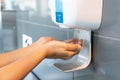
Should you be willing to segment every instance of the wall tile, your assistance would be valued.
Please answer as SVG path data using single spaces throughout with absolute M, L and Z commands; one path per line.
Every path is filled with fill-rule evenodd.
M 52 66 L 53 60 L 49 59 L 45 59 L 47 60 L 42 61 L 42 63 L 41 63 L 33 70 L 40 79 L 45 80 L 73 80 L 73 74 L 71 73 L 65 73 L 62 71 L 61 71 L 53 66 L 53 64 Z
M 93 54 L 94 60 L 96 64 L 104 63 L 108 63 L 119 62 L 120 58 L 119 59 L 120 55 L 120 40 L 117 40 L 109 39 L 97 36 L 94 36 L 94 40 L 93 47 L 94 51 L 93 49 Z
M 3 23 L 2 24 L 4 29 L 14 29 L 12 28 L 16 27 L 16 11 L 14 10 L 12 11 L 2 11 L 2 21 Z
M 97 66 L 96 70 L 98 74 L 99 73 L 98 77 L 97 75 L 96 78 L 97 79 L 103 78 L 101 79 L 103 80 L 119 80 L 120 78 L 119 74 L 120 72 L 120 68 L 119 70 L 120 66 L 120 62 L 112 62 L 114 63 L 110 63 L 106 64 L 108 63 L 104 64 L 99 64 L 101 65 Z M 102 76 L 100 76 L 101 73 Z
M 20 0 L 22 1 L 18 0 L 18 3 L 16 0 L 14 3 L 16 2 L 17 5 L 14 6 L 18 8 L 16 8 L 18 13 L 17 15 L 17 19 L 24 20 L 40 24 L 43 24 L 55 27 L 58 26 L 54 23 L 53 22 L 51 19 L 49 5 L 49 1 L 47 0 L 29 0 L 29 2 L 26 0 Z M 31 5 L 32 2 L 33 5 Z
M 74 72 L 74 80 L 94 80 L 94 73 L 92 67 L 92 65 L 91 65 L 85 69 L 77 71 Z
M 120 61 L 119 63 L 120 57 L 119 59 L 120 55 L 120 40 L 109 39 L 105 37 L 99 36 L 94 36 L 93 51 L 93 58 L 94 72 L 95 70 L 96 74 L 100 74 L 103 76 L 99 76 L 95 75 L 96 77 L 96 79 L 101 79 L 102 77 L 102 80 L 107 80 L 105 79 L 110 80 L 118 80 L 120 79 L 119 75 L 118 75 L 120 71 L 119 66 L 120 68 Z
M 30 19 L 29 20 L 36 23 L 45 24 L 51 26 L 55 26 L 56 28 L 56 26 L 51 19 L 49 5 L 49 1 L 47 0 L 36 0 L 36 10 L 35 11 L 31 11 L 31 9 L 29 13 L 30 15 L 29 14 Z
M 19 19 L 23 20 L 21 19 L 24 19 L 24 15 L 22 14 L 25 12 L 21 11 L 16 11 L 16 17 L 17 21 Z
M 35 41 L 39 39 L 40 37 L 47 36 L 55 38 L 59 40 L 66 40 L 67 38 L 67 31 L 63 29 L 53 28 L 47 26 L 39 25 L 32 24 L 31 22 L 29 23 L 22 22 L 18 21 L 18 27 L 17 25 L 19 32 L 18 30 L 18 34 L 19 42 L 18 40 L 19 44 L 19 48 L 21 46 L 22 48 L 22 34 L 25 34 L 30 36 L 34 39 L 32 40 Z
M 31 73 L 30 73 L 22 80 L 39 80 Z
M 68 39 L 74 38 L 74 30 L 70 30 L 72 31 L 68 31 Z
M 22 36 L 23 32 L 22 34 L 24 23 L 17 21 L 16 25 L 17 23 L 17 43 L 18 41 L 17 45 L 18 43 L 18 48 L 21 48 L 22 46 Z
M 53 26 L 53 29 L 51 25 L 51 27 L 43 25 L 37 25 L 30 23 L 24 23 L 24 30 L 23 30 L 25 34 L 29 34 L 34 37 L 33 38 L 35 41 L 37 37 L 38 40 L 39 37 L 44 36 L 50 36 L 60 40 L 64 40 L 67 39 L 67 31 L 63 29 L 54 28 Z
M 97 29 L 95 32 L 95 34 L 109 37 L 118 38 L 120 39 L 120 26 L 119 28 L 120 22 L 120 10 L 119 6 L 120 8 L 119 2 L 120 4 L 120 0 L 102 0 L 104 1 L 103 5 L 104 3 L 103 8 L 103 13 L 101 26 L 98 31 Z

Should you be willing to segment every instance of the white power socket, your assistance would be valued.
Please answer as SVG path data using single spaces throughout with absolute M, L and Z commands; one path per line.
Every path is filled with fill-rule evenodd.
M 25 34 L 22 35 L 23 47 L 26 47 L 32 44 L 32 37 L 29 36 Z

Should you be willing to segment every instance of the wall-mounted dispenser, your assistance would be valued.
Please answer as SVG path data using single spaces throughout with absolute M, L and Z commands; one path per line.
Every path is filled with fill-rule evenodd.
M 74 33 L 75 34 L 74 36 L 79 39 L 83 39 L 83 46 L 79 54 L 68 60 L 58 60 L 54 61 L 53 65 L 65 72 L 73 71 L 83 69 L 87 67 L 90 63 L 91 59 L 91 30 L 94 30 L 99 28 L 101 23 L 102 13 L 103 0 L 50 0 L 50 5 L 51 15 L 53 22 L 59 25 L 60 27 L 65 28 L 70 28 L 75 30 Z

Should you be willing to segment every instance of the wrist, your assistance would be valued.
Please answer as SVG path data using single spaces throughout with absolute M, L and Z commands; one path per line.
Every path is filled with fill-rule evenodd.
M 41 45 L 39 41 L 38 41 L 34 43 L 34 48 L 36 48 L 39 54 L 40 53 L 42 52 L 42 55 L 45 57 L 43 58 L 47 58 L 50 52 L 50 48 L 49 45 L 45 44 Z
M 44 52 L 43 53 L 45 57 L 46 58 L 47 58 L 49 51 L 49 47 L 47 45 L 43 45 L 42 48 L 42 49 Z

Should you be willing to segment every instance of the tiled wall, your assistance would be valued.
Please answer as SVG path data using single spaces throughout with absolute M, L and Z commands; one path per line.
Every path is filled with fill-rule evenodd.
M 119 80 L 120 78 L 119 74 L 120 72 L 120 28 L 120 4 L 119 6 L 120 0 L 104 0 L 103 10 L 103 14 L 102 21 L 100 29 L 93 32 L 93 57 L 92 64 L 86 69 L 81 71 L 77 71 L 72 73 L 64 73 L 52 67 L 50 67 L 50 64 L 51 60 L 45 60 L 33 70 L 42 80 Z M 14 8 L 18 9 L 17 10 L 17 21 L 18 33 L 18 37 L 19 47 L 22 47 L 22 35 L 23 33 L 28 35 L 32 37 L 34 42 L 35 41 L 40 37 L 43 36 L 51 36 L 61 40 L 64 40 L 72 37 L 73 36 L 73 32 L 68 30 L 58 28 L 58 26 L 53 23 L 49 15 L 49 11 L 48 6 L 47 4 L 48 0 L 14 0 Z
M 0 12 L 0 53 L 8 52 L 9 51 L 13 50 L 17 48 L 17 35 L 16 32 L 17 34 L 16 29 L 16 16 L 15 12 L 16 14 L 15 10 L 3 10 L 1 11 Z
M 95 68 L 98 73 L 99 71 L 99 74 L 103 74 L 102 75 L 107 77 L 108 79 L 106 80 L 120 80 L 120 75 L 119 77 L 120 69 L 120 57 L 119 59 L 120 55 L 120 4 L 119 6 L 120 0 L 104 0 L 103 13 L 103 17 L 101 27 L 99 30 L 95 31 L 94 32 L 94 43 L 93 41 L 94 46 L 93 50 L 94 60 L 93 58 L 94 62 Z
M 6 52 L 13 50 L 17 48 L 17 35 L 16 28 L 17 30 L 16 25 L 16 11 L 15 10 L 9 11 L 11 10 L 3 10 L 2 13 L 2 27 L 3 39 L 2 37 L 3 41 L 3 51 Z

